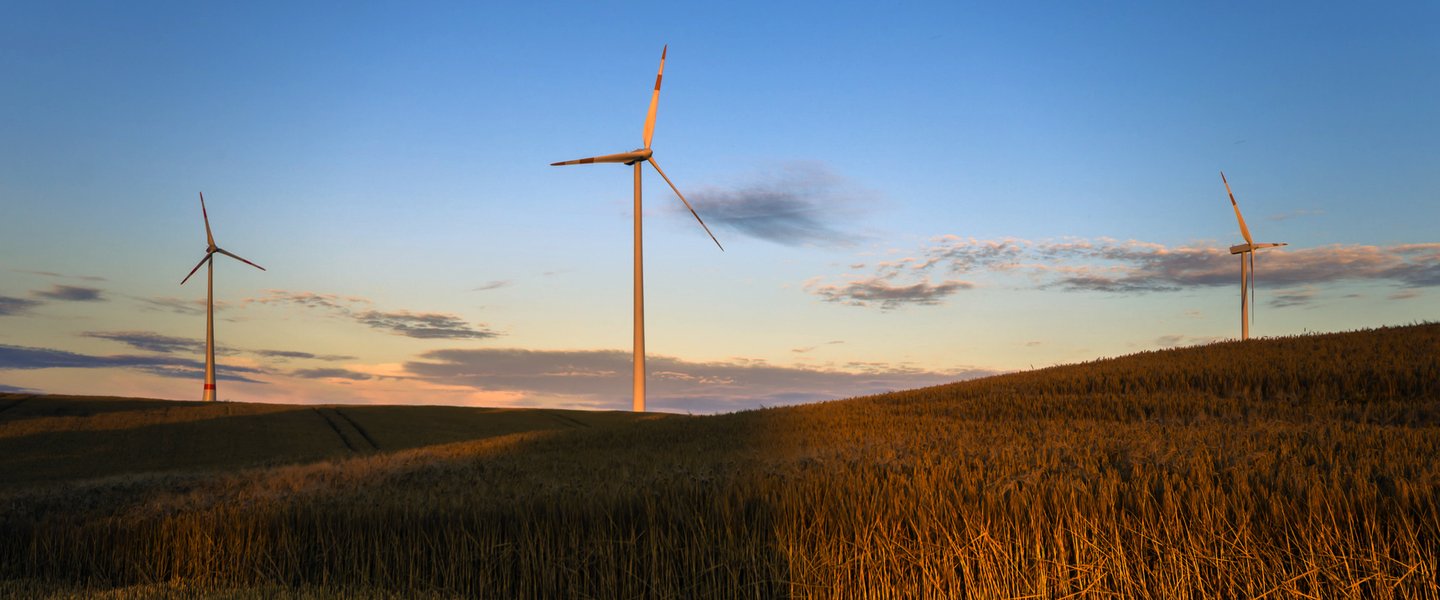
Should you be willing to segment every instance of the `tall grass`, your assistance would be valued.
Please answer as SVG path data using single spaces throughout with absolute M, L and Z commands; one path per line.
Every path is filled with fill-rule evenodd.
M 60 584 L 88 589 L 291 590 L 308 593 L 512 597 L 830 597 L 1440 598 L 1440 324 L 1235 343 L 1144 354 L 847 401 L 691 419 L 675 419 L 560 432 L 530 433 L 307 465 L 251 470 L 218 477 L 165 477 L 15 490 L 0 495 L 0 574 L 13 587 Z

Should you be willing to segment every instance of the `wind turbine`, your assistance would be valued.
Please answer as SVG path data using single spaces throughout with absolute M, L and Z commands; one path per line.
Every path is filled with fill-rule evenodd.
M 1232 255 L 1239 254 L 1241 261 L 1241 306 L 1242 340 L 1249 339 L 1249 328 L 1253 316 L 1255 251 L 1261 249 L 1289 245 L 1285 243 L 1255 243 L 1248 229 L 1222 170 L 1221 175 L 1236 215 L 1240 230 L 1247 243 L 1231 246 L 1229 250 Z
M 209 225 L 202 192 L 200 198 L 208 245 L 204 257 L 181 282 L 182 286 L 203 265 L 208 265 L 206 308 L 206 338 L 205 351 L 206 357 L 204 386 L 202 400 L 207 401 L 216 401 L 216 386 L 213 311 L 213 289 L 214 267 L 213 256 L 217 253 L 226 255 L 263 271 L 263 267 L 221 248 L 216 245 Z
M 599 163 L 622 163 L 633 167 L 634 207 L 634 269 L 633 282 L 634 286 L 633 319 L 634 324 L 633 343 L 633 394 L 632 407 L 635 412 L 645 412 L 644 319 L 642 241 L 642 162 L 648 162 L 664 179 L 722 251 L 723 247 L 700 218 L 694 209 L 660 167 L 653 157 L 651 146 L 666 54 L 669 45 L 662 49 L 660 65 L 643 129 L 643 147 L 629 152 L 552 163 L 551 166 L 558 166 Z

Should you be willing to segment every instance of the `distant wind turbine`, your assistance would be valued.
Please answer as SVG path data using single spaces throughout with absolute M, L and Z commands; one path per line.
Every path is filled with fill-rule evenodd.
M 723 247 L 700 218 L 694 209 L 660 167 L 653 157 L 651 146 L 666 54 L 668 50 L 668 44 L 662 51 L 659 69 L 643 130 L 643 147 L 629 152 L 552 163 L 553 166 L 600 163 L 622 163 L 633 167 L 634 189 L 634 282 L 633 393 L 632 407 L 635 412 L 645 412 L 645 372 L 642 246 L 642 186 L 641 182 L 642 162 L 648 162 L 664 179 L 722 251 Z
M 1255 243 L 1247 227 L 1234 196 L 1222 170 L 1221 175 L 1236 215 L 1240 230 L 1246 242 L 1245 244 L 1231 246 L 1229 250 L 1231 254 L 1239 254 L 1241 259 L 1241 306 L 1242 340 L 1248 339 L 1250 325 L 1253 318 L 1255 251 L 1261 249 L 1289 245 L 1285 243 Z
M 202 192 L 200 198 L 208 245 L 204 257 L 181 282 L 182 286 L 203 265 L 208 264 L 206 311 L 206 336 L 205 351 L 206 357 L 204 386 L 202 400 L 207 401 L 216 401 L 216 380 L 213 313 L 213 289 L 214 267 L 213 256 L 217 253 L 226 255 L 263 271 L 263 267 L 221 248 L 216 245 L 208 222 L 208 217 Z

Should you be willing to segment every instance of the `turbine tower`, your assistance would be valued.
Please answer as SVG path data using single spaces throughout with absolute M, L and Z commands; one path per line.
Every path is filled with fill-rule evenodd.
M 1221 170 L 1221 175 L 1234 210 L 1245 244 L 1231 246 L 1229 250 L 1232 255 L 1239 254 L 1241 261 L 1241 310 L 1242 340 L 1248 339 L 1250 325 L 1253 318 L 1255 251 L 1261 249 L 1289 245 L 1285 243 L 1254 243 L 1223 172 Z
M 212 235 L 202 193 L 200 199 L 208 244 L 204 257 L 181 282 L 182 286 L 203 265 L 208 264 L 206 311 L 205 375 L 202 401 L 216 401 L 216 381 L 213 312 L 213 289 L 214 267 L 213 256 L 217 253 L 231 257 L 263 271 L 266 269 L 254 263 L 217 246 Z
M 600 163 L 621 163 L 633 167 L 634 209 L 633 324 L 633 394 L 632 409 L 637 412 L 645 412 L 645 372 L 642 237 L 642 163 L 648 162 L 664 179 L 722 251 L 723 247 L 700 218 L 694 209 L 660 167 L 653 157 L 651 146 L 665 60 L 668 44 L 662 51 L 660 65 L 643 129 L 643 147 L 629 152 L 552 163 L 553 166 Z

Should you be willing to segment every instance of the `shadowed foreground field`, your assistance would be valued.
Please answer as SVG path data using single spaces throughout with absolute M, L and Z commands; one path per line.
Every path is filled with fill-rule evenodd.
M 156 596 L 274 597 L 833 597 L 1440 598 L 1440 324 L 1251 341 L 1148 353 L 853 400 L 698 418 L 669 418 L 521 432 L 407 450 L 325 454 L 327 461 L 218 472 L 199 471 L 6 486 L 0 493 L 0 595 L 128 598 Z M 21 427 L 6 411 L 0 427 Z
M 52 396 L 0 393 L 0 485 L 83 479 L 161 471 L 211 471 L 329 459 L 533 431 L 602 426 L 660 417 L 619 412 L 519 409 L 496 409 L 431 406 L 334 406 L 185 402 L 143 399 Z

